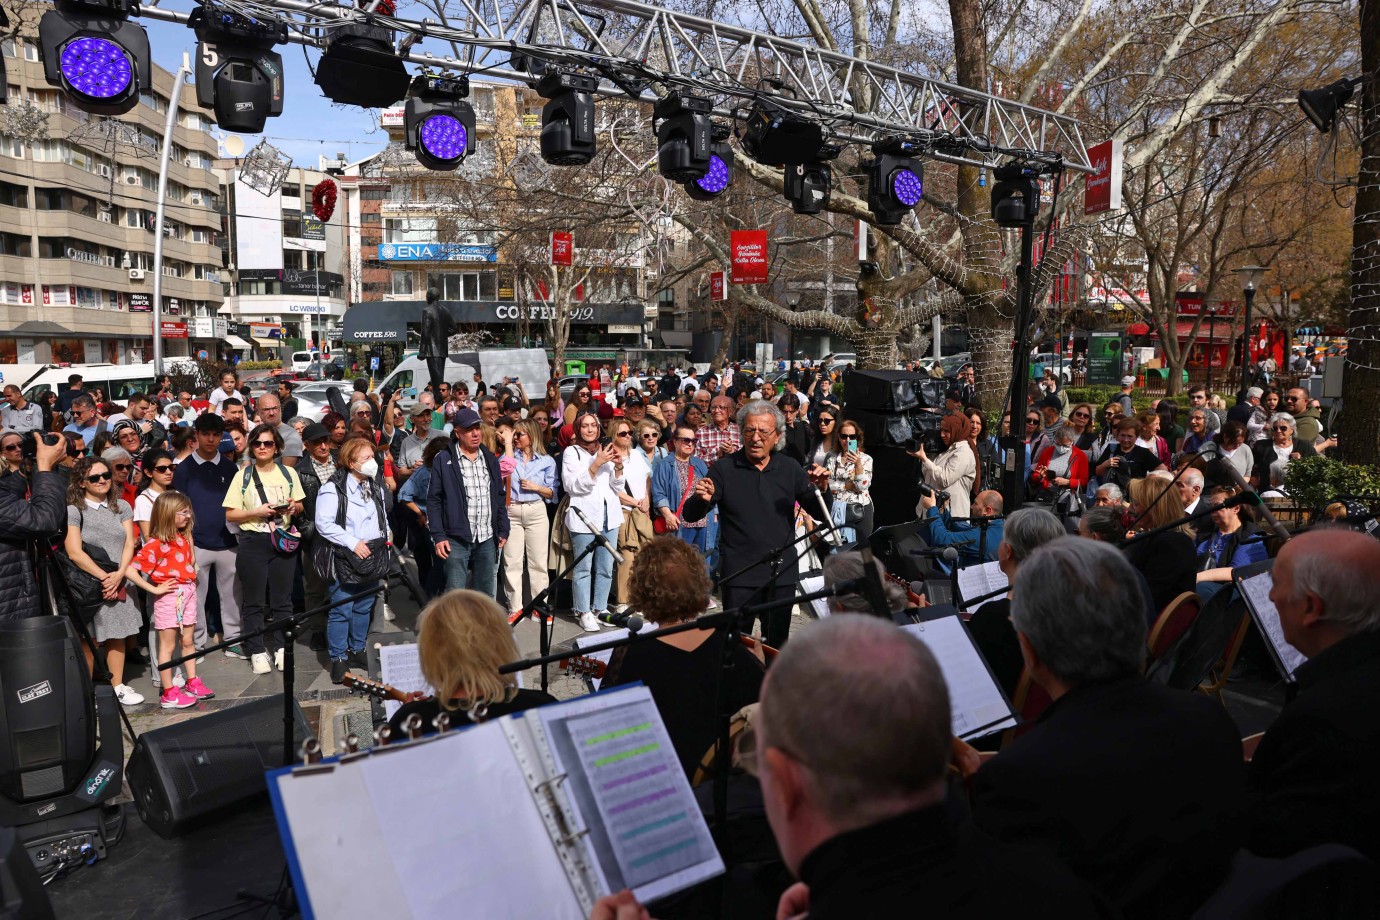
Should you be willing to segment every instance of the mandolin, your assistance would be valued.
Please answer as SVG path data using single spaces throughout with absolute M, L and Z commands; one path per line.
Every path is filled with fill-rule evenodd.
M 428 698 L 426 694 L 419 692 L 407 693 L 389 685 L 354 673 L 347 673 L 342 679 L 342 684 L 354 692 L 384 700 L 389 700 L 402 703 Z

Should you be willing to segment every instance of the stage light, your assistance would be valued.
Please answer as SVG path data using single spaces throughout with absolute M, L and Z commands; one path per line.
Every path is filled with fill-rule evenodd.
M 713 142 L 710 147 L 709 166 L 704 175 L 697 179 L 686 182 L 682 185 L 688 196 L 696 200 L 707 201 L 718 197 L 732 184 L 733 178 L 734 154 L 727 141 L 731 132 L 727 126 L 715 125 L 712 129 Z
M 536 88 L 541 96 L 550 100 L 543 108 L 540 147 L 543 159 L 554 165 L 582 165 L 591 161 L 596 151 L 593 92 L 597 89 L 598 81 L 591 77 L 553 71 L 539 81 Z
M 877 224 L 884 226 L 896 225 L 921 201 L 923 189 L 923 167 L 919 160 L 903 154 L 913 151 L 913 145 L 899 139 L 890 139 L 874 145 L 875 158 L 869 171 L 868 204 Z
M 201 40 L 197 50 L 196 83 L 198 104 L 214 110 L 217 124 L 225 130 L 250 133 L 261 133 L 268 117 L 281 115 L 285 103 L 282 57 L 272 50 L 273 45 L 287 41 L 287 27 L 285 23 L 251 19 L 209 0 L 204 0 L 203 5 L 192 12 L 188 24 Z
M 455 78 L 420 75 L 414 81 L 405 109 L 406 148 L 415 152 L 419 162 L 430 170 L 446 171 L 455 170 L 474 148 L 475 112 L 464 99 L 469 93 L 468 77 Z
M 819 124 L 800 116 L 769 100 L 759 99 L 754 103 L 747 120 L 742 142 L 744 150 L 761 164 L 773 166 L 786 166 L 807 163 L 814 159 L 813 154 L 823 144 L 823 129 Z
M 58 7 L 45 13 L 39 23 L 39 47 L 47 83 L 62 89 L 80 109 L 94 114 L 119 115 L 127 113 L 137 105 L 140 94 L 151 92 L 151 70 L 149 41 L 143 27 L 127 22 L 128 14 L 138 6 L 126 0 L 64 0 Z
M 1298 104 L 1305 115 L 1321 133 L 1329 133 L 1341 108 L 1350 100 L 1356 86 L 1360 86 L 1361 78 L 1339 80 L 1321 89 L 1309 90 L 1300 90 L 1298 94 Z
M 410 79 L 402 61 L 393 51 L 394 33 L 385 27 L 355 22 L 334 30 L 328 46 L 318 62 L 315 81 L 326 97 L 337 103 L 372 108 L 390 107 L 407 94 Z
M 792 206 L 793 211 L 798 214 L 818 214 L 827 206 L 831 193 L 832 171 L 828 163 L 817 162 L 785 166 L 784 170 L 785 196 Z
M 706 98 L 671 93 L 657 102 L 654 107 L 654 123 L 658 146 L 658 165 L 660 173 L 670 180 L 678 182 L 691 182 L 705 176 L 711 165 L 712 127 L 710 118 L 711 104 Z
M 1027 164 L 1017 162 L 1004 165 L 994 170 L 994 177 L 997 181 L 991 192 L 991 213 L 993 221 L 1000 227 L 1011 229 L 1033 226 L 1039 210 L 1040 196 L 1035 170 Z

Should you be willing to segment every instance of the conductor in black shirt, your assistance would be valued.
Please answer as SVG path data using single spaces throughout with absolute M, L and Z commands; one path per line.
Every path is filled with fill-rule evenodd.
M 714 505 L 720 510 L 719 549 L 723 567 L 733 578 L 721 582 L 723 606 L 729 610 L 748 604 L 793 597 L 799 577 L 794 523 L 796 502 L 810 509 L 814 487 L 805 470 L 780 452 L 786 421 L 780 409 L 765 400 L 751 400 L 739 411 L 737 420 L 743 443 L 742 449 L 711 464 L 708 476 L 696 481 L 694 492 L 684 504 L 682 517 L 691 523 L 703 519 Z M 765 643 L 780 649 L 788 638 L 790 607 L 783 607 L 762 615 Z M 750 568 L 736 575 L 733 570 L 751 564 Z

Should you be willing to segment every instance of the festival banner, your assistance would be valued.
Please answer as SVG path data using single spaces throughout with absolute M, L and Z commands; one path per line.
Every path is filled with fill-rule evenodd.
M 551 234 L 551 264 L 558 266 L 571 266 L 573 262 L 573 236 L 572 232 L 554 231 Z
M 730 282 L 735 285 L 767 283 L 768 277 L 767 230 L 733 230 L 731 234 L 730 247 L 732 268 Z

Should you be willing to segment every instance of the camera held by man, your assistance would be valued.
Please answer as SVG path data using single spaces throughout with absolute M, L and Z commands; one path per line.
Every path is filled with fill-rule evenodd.
M 39 615 L 39 600 L 31 555 L 32 540 L 53 538 L 66 521 L 66 501 L 67 475 L 58 468 L 68 455 L 69 440 L 56 434 L 42 434 L 32 438 L 33 471 L 28 502 L 12 501 L 0 503 L 0 621 Z M 6 475 L 21 475 L 16 471 Z

